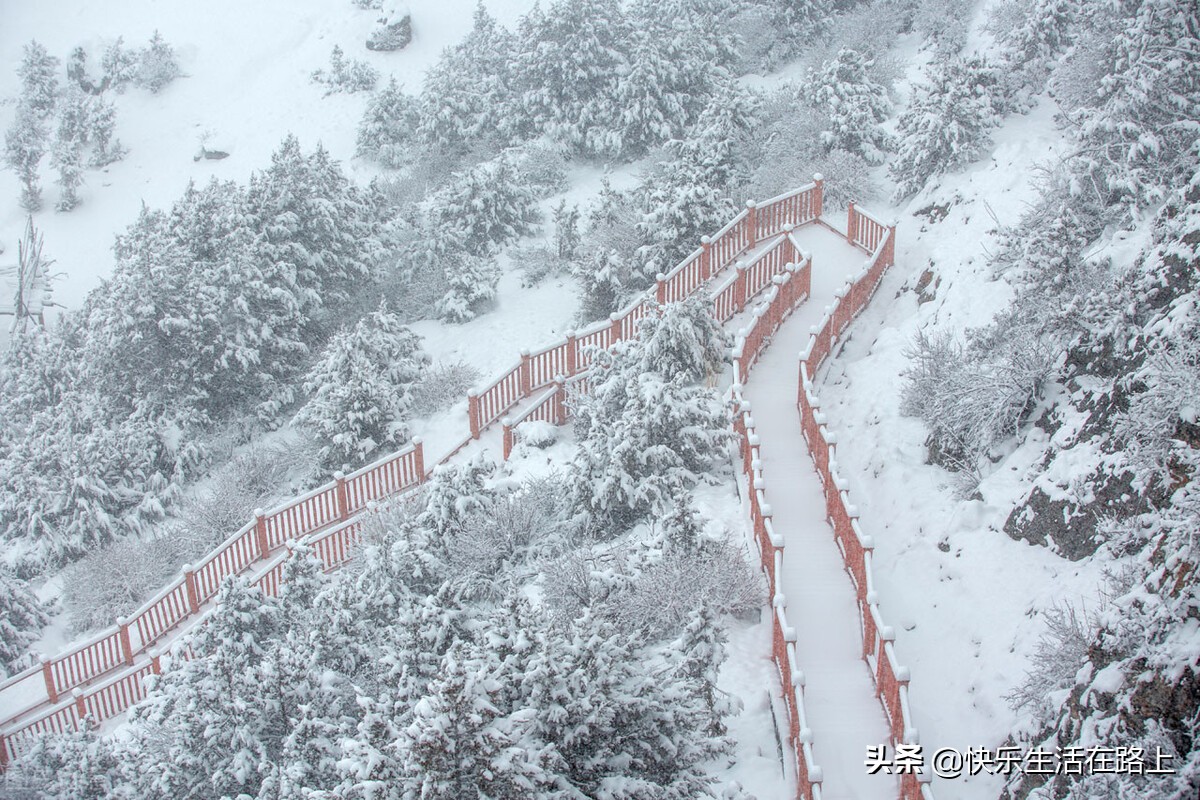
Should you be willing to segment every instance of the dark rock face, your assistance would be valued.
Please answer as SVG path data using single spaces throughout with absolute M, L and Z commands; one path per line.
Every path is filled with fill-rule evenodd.
M 376 29 L 366 41 L 367 50 L 378 51 L 393 51 L 402 49 L 412 41 L 411 15 L 406 15 L 394 23 L 385 22 L 380 28 Z
M 1079 560 L 1093 554 L 1104 541 L 1097 530 L 1103 520 L 1114 517 L 1125 517 L 1146 509 L 1138 494 L 1132 487 L 1129 473 L 1116 476 L 1096 473 L 1089 477 L 1092 499 L 1086 503 L 1078 503 L 1068 499 L 1053 499 L 1039 487 L 1033 488 L 1024 502 L 1012 511 L 1006 521 L 1004 530 L 1010 537 L 1049 547 L 1064 557 L 1073 560 Z

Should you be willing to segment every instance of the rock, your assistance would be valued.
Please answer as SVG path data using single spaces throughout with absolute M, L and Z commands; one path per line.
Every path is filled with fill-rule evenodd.
M 412 41 L 411 16 L 406 14 L 398 22 L 384 24 L 373 32 L 366 42 L 367 49 L 374 51 L 394 51 L 402 49 Z

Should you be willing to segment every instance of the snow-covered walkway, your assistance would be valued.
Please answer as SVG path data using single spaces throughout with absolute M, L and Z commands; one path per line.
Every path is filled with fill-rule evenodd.
M 812 296 L 783 324 L 753 370 L 744 390 L 761 440 L 761 458 L 775 529 L 787 542 L 780 589 L 787 599 L 788 622 L 797 630 L 797 653 L 806 681 L 805 702 L 814 738 L 814 756 L 823 769 L 823 795 L 824 799 L 895 797 L 896 787 L 889 776 L 869 776 L 863 766 L 867 746 L 888 743 L 888 727 L 868 668 L 861 656 L 861 634 L 854 589 L 825 515 L 820 483 L 803 440 L 796 404 L 799 353 L 837 288 L 860 267 L 864 255 L 833 232 L 818 226 L 807 226 L 797 232 L 802 245 L 813 255 Z

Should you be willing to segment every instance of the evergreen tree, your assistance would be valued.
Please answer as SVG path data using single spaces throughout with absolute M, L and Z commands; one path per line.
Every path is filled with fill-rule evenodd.
M 322 445 L 321 459 L 331 465 L 364 463 L 385 448 L 403 443 L 408 437 L 407 420 L 412 402 L 411 388 L 421 376 L 430 359 L 420 348 L 420 339 L 381 303 L 379 310 L 362 319 L 351 329 L 334 336 L 320 359 L 306 376 L 304 390 L 313 396 L 297 415 L 296 421 L 314 432 Z
M 914 99 L 900 117 L 898 125 L 899 149 L 888 170 L 897 184 L 896 197 L 900 198 L 915 194 L 930 178 L 975 160 L 990 143 L 988 131 L 998 124 L 1004 101 L 997 74 L 991 66 L 979 59 L 957 60 L 934 66 L 929 86 L 916 88 Z
M 56 209 L 60 211 L 71 211 L 79 202 L 77 191 L 82 181 L 83 160 L 82 154 L 89 137 L 89 100 L 80 89 L 71 86 L 60 103 L 59 122 L 51 152 L 51 163 L 59 172 L 60 199 Z
M 5 133 L 4 163 L 16 173 L 22 187 L 20 205 L 25 211 L 32 212 L 41 209 L 41 191 L 38 181 L 38 166 L 46 150 L 47 130 L 34 106 L 23 102 L 18 105 L 16 116 L 12 125 Z
M 39 638 L 41 629 L 50 621 L 43 603 L 34 595 L 28 584 L 10 573 L 6 568 L 0 572 L 0 669 L 6 677 L 20 671 L 32 661 L 28 648 Z
M 583 515 L 596 535 L 611 539 L 644 515 L 668 511 L 672 497 L 692 486 L 718 459 L 726 436 L 726 411 L 715 392 L 699 384 L 724 366 L 724 335 L 702 299 L 694 298 L 664 307 L 661 317 L 643 319 L 636 342 L 624 342 L 594 359 L 593 391 L 577 400 L 575 429 L 582 447 L 572 466 L 572 495 L 575 509 Z
M 176 60 L 173 47 L 163 39 L 156 29 L 146 49 L 138 53 L 136 70 L 131 77 L 135 84 L 156 94 L 182 74 L 181 70 Z
M 509 157 L 503 156 L 480 164 L 459 176 L 448 186 L 427 200 L 435 237 L 448 248 L 461 249 L 473 256 L 491 256 L 506 244 L 533 231 L 540 218 L 533 189 L 518 172 Z
M 804 97 L 809 106 L 826 111 L 829 127 L 821 132 L 821 140 L 826 150 L 839 149 L 859 154 L 872 163 L 881 163 L 891 144 L 890 137 L 878 126 L 890 115 L 891 107 L 886 88 L 870 79 L 868 71 L 873 63 L 853 50 L 842 48 L 833 61 L 826 62 L 819 73 L 810 72 L 804 84 Z
M 513 35 L 497 23 L 480 2 L 475 10 L 472 30 L 463 42 L 449 49 L 427 73 L 419 100 L 420 114 L 419 132 L 422 140 L 433 146 L 462 152 L 478 143 L 490 140 L 511 141 L 520 126 L 514 102 L 516 40 Z
M 414 141 L 418 117 L 415 101 L 401 90 L 399 85 L 393 76 L 385 88 L 373 94 L 358 128 L 356 154 L 389 167 L 403 166 L 411 158 L 410 149 Z
M 32 39 L 24 48 L 22 61 L 17 71 L 21 82 L 21 103 L 29 108 L 39 120 L 44 121 L 52 114 L 56 107 L 58 98 L 58 82 L 57 71 L 60 63 L 58 58 L 49 55 L 45 47 Z
M 463 323 L 472 320 L 491 304 L 495 298 L 500 272 L 495 262 L 487 258 L 475 256 L 459 251 L 452 251 L 438 257 L 446 290 L 435 306 L 435 311 L 441 319 L 454 323 Z

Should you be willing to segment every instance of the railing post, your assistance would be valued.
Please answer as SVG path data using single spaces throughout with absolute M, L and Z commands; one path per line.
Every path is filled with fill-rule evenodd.
M 0 773 L 6 772 L 9 762 L 9 754 L 7 744 L 7 738 L 0 732 Z
M 151 668 L 151 673 L 155 675 L 161 674 L 161 668 L 160 653 L 158 649 L 152 649 L 149 651 Z
M 87 717 L 87 711 L 83 693 L 79 688 L 74 688 L 71 693 L 75 703 L 75 709 L 81 730 L 85 729 L 85 721 Z
M 195 580 L 195 574 L 190 564 L 184 564 L 182 568 L 185 580 L 185 587 L 191 615 L 199 612 L 199 602 L 197 588 Z
M 565 381 L 563 375 L 556 375 L 554 380 L 555 386 L 555 392 L 553 397 L 554 425 L 559 426 L 564 425 L 566 421 L 565 394 Z
M 468 391 L 468 411 L 470 432 L 472 439 L 479 439 L 481 427 L 480 420 L 480 405 L 478 393 L 474 388 Z
M 522 349 L 520 352 L 521 362 L 519 368 L 519 389 L 522 397 L 528 396 L 532 390 L 531 359 L 531 355 L 529 349 Z
M 747 234 L 748 247 L 752 249 L 757 245 L 757 205 L 755 201 L 750 200 L 745 203 L 748 212 L 746 220 L 748 235 Z
M 781 259 L 785 264 L 794 262 L 798 254 L 797 248 L 792 240 L 791 235 L 795 229 L 795 225 L 789 222 L 784 224 L 782 228 L 785 238 L 783 248 L 784 252 Z
M 577 367 L 578 345 L 576 336 L 576 332 L 572 330 L 566 333 L 566 376 L 569 377 L 575 375 L 577 371 Z
M 888 241 L 884 255 L 885 261 L 884 267 L 894 266 L 895 260 L 895 247 L 896 225 L 893 224 L 888 227 Z
M 260 560 L 268 557 L 270 552 L 269 539 L 264 509 L 259 508 L 254 509 L 256 539 L 258 546 Z
M 59 698 L 59 694 L 56 688 L 51 659 L 44 655 L 40 655 L 40 659 L 49 702 L 52 705 L 57 703 Z
M 814 173 L 813 180 L 816 186 L 815 187 L 813 198 L 813 207 L 812 211 L 814 218 L 819 218 L 823 212 L 823 199 L 824 179 L 823 175 L 819 173 Z
M 660 272 L 656 274 L 656 301 L 660 306 L 666 304 L 666 275 Z
M 503 432 L 503 447 L 502 452 L 504 461 L 508 460 L 514 445 L 514 440 L 512 422 L 511 417 L 506 417 L 502 420 Z
M 701 246 L 702 250 L 701 259 L 701 271 L 702 279 L 706 280 L 713 275 L 711 256 L 711 237 L 706 235 L 701 237 Z
M 736 273 L 735 305 L 737 313 L 741 313 L 745 308 L 749 299 L 748 294 L 749 289 L 748 284 L 748 270 L 747 265 L 740 261 L 735 265 Z
M 857 222 L 858 220 L 854 202 L 852 201 L 848 204 L 847 219 L 847 242 L 854 243 L 857 236 Z
M 616 311 L 609 315 L 611 324 L 609 336 L 609 346 L 621 340 L 622 336 L 622 318 Z
M 345 520 L 349 515 L 349 506 L 346 485 L 346 479 L 344 473 L 340 471 L 334 472 L 335 488 L 335 498 L 339 520 Z
M 413 437 L 411 441 L 413 445 L 413 466 L 417 479 L 417 483 L 423 483 L 425 479 L 425 473 L 423 453 L 423 440 L 419 437 Z
M 119 627 L 119 638 L 122 651 L 126 665 L 132 665 L 134 659 L 129 632 L 128 620 L 124 617 L 118 617 L 117 624 Z

